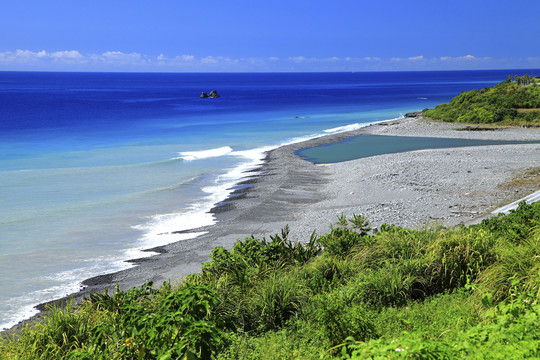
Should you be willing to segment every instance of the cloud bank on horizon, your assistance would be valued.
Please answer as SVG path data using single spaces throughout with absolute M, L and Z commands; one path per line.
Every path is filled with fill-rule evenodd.
M 184 54 L 172 56 L 160 55 L 154 56 L 133 52 L 107 51 L 100 54 L 84 54 L 76 50 L 50 51 L 42 51 L 20 50 L 0 52 L 0 70 L 97 71 L 198 72 L 227 71 L 231 72 L 298 71 L 391 71 L 440 70 L 469 69 L 540 68 L 540 57 L 518 58 L 503 58 L 477 57 L 469 54 L 455 57 L 448 56 L 432 57 L 419 56 L 382 58 L 375 56 L 353 57 L 326 57 L 322 58 L 299 56 L 291 56 L 283 58 L 274 56 L 266 57 L 249 57 L 233 58 L 226 56 L 209 56 L 199 57 Z
M 156 71 L 171 72 L 364 71 L 495 69 L 511 68 L 540 69 L 540 22 L 522 15 L 540 13 L 540 1 L 498 2 L 487 0 L 441 2 L 430 0 L 387 0 L 375 2 L 361 0 L 319 1 L 315 2 L 306 0 L 262 2 L 207 0 L 203 2 L 184 2 L 173 0 L 154 2 L 119 0 L 112 2 L 101 0 L 86 3 L 57 0 L 0 2 L 0 70 L 75 71 Z

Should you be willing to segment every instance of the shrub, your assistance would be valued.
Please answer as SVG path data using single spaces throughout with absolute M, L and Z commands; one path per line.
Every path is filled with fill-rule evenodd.
M 478 283 L 480 294 L 489 293 L 492 295 L 494 301 L 500 301 L 508 298 L 516 292 L 525 292 L 540 295 L 540 228 L 536 228 L 531 234 L 529 238 L 523 240 L 517 245 L 509 243 L 504 243 L 498 249 L 498 261 L 485 270 L 478 279 Z
M 212 317 L 212 310 L 216 305 L 216 296 L 208 287 L 200 285 L 186 285 L 173 292 L 169 286 L 165 285 L 168 290 L 164 296 L 158 299 L 156 310 L 152 310 L 148 306 L 147 295 L 156 293 L 148 283 L 144 287 L 123 292 L 118 291 L 113 297 L 102 296 L 91 299 L 93 306 L 97 308 L 105 308 L 118 314 L 115 321 L 98 325 L 91 330 L 93 339 L 93 353 L 98 353 L 107 358 L 130 358 L 161 359 L 187 357 L 208 359 L 219 345 L 222 333 Z M 124 298 L 122 302 L 116 303 L 110 299 Z
M 334 255 L 343 256 L 347 255 L 350 249 L 354 246 L 363 242 L 365 238 L 360 234 L 350 229 L 346 228 L 336 228 L 332 229 L 330 233 L 322 236 L 319 240 L 320 243 L 328 253 Z
M 325 254 L 302 267 L 294 270 L 295 277 L 298 282 L 304 284 L 305 287 L 313 293 L 317 294 L 329 291 L 334 288 L 345 284 L 355 271 L 352 264 L 348 261 L 342 258 Z
M 483 323 L 458 333 L 455 339 L 448 341 L 427 340 L 423 338 L 422 332 L 402 333 L 401 336 L 389 339 L 383 338 L 366 342 L 356 342 L 341 345 L 342 351 L 342 359 L 406 359 L 410 358 L 431 359 L 460 359 L 464 358 L 479 359 L 537 359 L 540 355 L 540 349 L 538 345 L 540 340 L 540 305 L 537 298 L 524 294 L 509 302 L 501 302 L 492 313 L 492 320 L 488 323 Z
M 426 256 L 426 267 L 424 271 L 424 276 L 428 285 L 428 289 L 430 294 L 438 293 L 464 286 L 469 281 L 476 279 L 482 270 L 493 263 L 496 259 L 496 255 L 494 249 L 497 239 L 490 233 L 484 230 L 478 229 L 458 228 L 458 229 L 441 233 L 436 242 L 429 246 Z
M 306 298 L 306 294 L 302 286 L 296 283 L 294 277 L 276 273 L 269 277 L 256 289 L 256 295 L 253 300 L 255 301 L 254 306 L 256 312 L 255 314 L 258 324 L 258 330 L 263 331 L 274 330 L 282 328 L 289 319 L 297 314 L 302 303 Z
M 321 248 L 314 232 L 306 244 L 291 241 L 288 237 L 289 231 L 288 226 L 280 233 L 270 237 L 270 242 L 264 238 L 261 240 L 251 237 L 236 242 L 231 251 L 226 250 L 222 247 L 218 247 L 213 250 L 211 254 L 212 261 L 203 265 L 202 270 L 202 276 L 220 276 L 225 273 L 241 273 L 245 277 L 248 268 L 258 268 L 279 267 L 284 265 L 303 264 L 319 254 Z
M 373 323 L 375 315 L 365 304 L 360 304 L 344 306 L 344 303 L 343 294 L 339 292 L 332 292 L 334 293 L 315 297 L 312 301 L 312 308 L 311 319 L 317 328 L 321 330 L 324 338 L 328 340 L 331 345 L 336 345 L 342 343 L 347 337 L 353 337 L 355 340 L 364 341 L 377 337 Z
M 472 228 L 479 229 L 483 229 L 492 233 L 496 237 L 502 237 L 515 244 L 519 243 L 530 235 L 531 229 L 540 226 L 540 202 L 528 204 L 526 202 L 522 201 L 515 210 L 510 210 L 510 214 L 506 215 L 501 213 L 495 217 L 488 219 L 484 219 L 480 224 L 472 226 Z
M 319 243 L 323 246 L 326 251 L 333 255 L 345 256 L 353 246 L 364 243 L 369 242 L 371 237 L 367 233 L 372 229 L 368 221 L 364 216 L 354 215 L 348 220 L 344 214 L 338 217 L 338 221 L 335 225 L 339 227 L 331 226 L 331 232 L 323 236 L 319 239 Z M 347 228 L 348 224 L 350 224 L 352 228 Z

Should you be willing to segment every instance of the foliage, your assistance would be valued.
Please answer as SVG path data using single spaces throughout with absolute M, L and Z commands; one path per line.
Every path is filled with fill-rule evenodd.
M 478 123 L 496 123 L 503 122 L 512 124 L 516 123 L 540 125 L 540 87 L 527 74 L 522 77 L 514 76 L 517 80 L 513 82 L 511 77 L 491 88 L 487 88 L 465 92 L 455 97 L 448 103 L 442 104 L 424 113 L 425 116 L 449 122 Z
M 353 246 L 360 244 L 364 242 L 369 242 L 371 238 L 367 233 L 372 229 L 366 218 L 362 216 L 354 215 L 348 220 L 344 214 L 338 217 L 338 221 L 335 225 L 338 227 L 331 226 L 331 232 L 323 236 L 319 239 L 319 243 L 324 247 L 325 251 L 329 252 L 330 254 L 342 256 L 346 255 Z M 347 227 L 348 223 L 352 225 L 352 229 Z
M 396 358 L 457 359 L 538 358 L 540 354 L 539 324 L 540 274 L 540 204 L 521 204 L 516 210 L 473 226 L 450 229 L 431 226 L 415 230 L 385 224 L 377 234 L 369 234 L 369 224 L 365 218 L 339 216 L 329 233 L 318 239 L 313 235 L 305 244 L 289 241 L 287 229 L 267 240 L 251 238 L 238 241 L 231 250 L 216 248 L 200 274 L 191 275 L 175 288 L 167 283 L 156 289 L 150 283 L 131 290 L 91 295 L 87 301 L 76 307 L 53 308 L 43 321 L 23 330 L 18 339 L 0 339 L 0 359 L 325 359 Z
M 125 292 L 117 291 L 113 297 L 101 296 L 92 296 L 90 301 L 95 308 L 104 308 L 117 314 L 113 323 L 97 325 L 92 331 L 95 337 L 92 350 L 101 354 L 118 353 L 122 359 L 132 357 L 155 359 L 173 359 L 182 357 L 193 358 L 209 358 L 212 351 L 216 349 L 220 340 L 221 332 L 213 320 L 211 310 L 216 304 L 216 297 L 208 287 L 200 285 L 186 285 L 175 291 L 171 291 L 169 285 L 165 284 L 166 293 L 154 300 L 148 296 L 156 294 L 149 283 L 139 289 L 135 289 Z M 117 355 L 109 354 L 110 358 Z M 118 302 L 117 298 L 123 299 Z
M 368 342 L 356 342 L 341 345 L 342 351 L 341 359 L 397 359 L 401 358 L 440 359 L 460 359 L 464 358 L 479 359 L 532 359 L 540 357 L 540 305 L 537 298 L 524 293 L 514 298 L 500 303 L 494 308 L 487 312 L 491 318 L 490 323 L 477 325 L 460 332 L 453 341 L 424 340 L 421 332 L 404 332 L 398 337 L 390 339 L 380 339 Z
M 490 232 L 497 237 L 503 237 L 516 244 L 521 242 L 530 235 L 529 232 L 536 227 L 540 226 L 540 202 L 536 202 L 531 204 L 526 204 L 525 202 L 521 202 L 516 210 L 511 210 L 507 216 L 501 213 L 497 216 L 490 219 L 484 219 L 481 224 L 474 226 L 474 228 L 483 228 Z
M 222 247 L 218 247 L 213 250 L 211 256 L 212 261 L 203 265 L 201 277 L 206 278 L 218 277 L 227 274 L 234 275 L 239 283 L 246 283 L 249 269 L 256 269 L 263 270 L 269 267 L 277 267 L 294 264 L 303 264 L 320 253 L 321 249 L 314 232 L 306 244 L 291 241 L 288 237 L 289 231 L 288 226 L 281 231 L 281 236 L 277 234 L 270 237 L 270 242 L 265 239 L 259 240 L 252 237 L 240 240 L 234 245 L 231 252 Z

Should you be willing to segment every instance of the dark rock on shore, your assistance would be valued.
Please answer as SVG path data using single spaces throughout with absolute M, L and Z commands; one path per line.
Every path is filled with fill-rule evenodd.
M 404 116 L 407 118 L 416 118 L 422 116 L 422 112 L 409 112 L 411 113 L 406 113 Z

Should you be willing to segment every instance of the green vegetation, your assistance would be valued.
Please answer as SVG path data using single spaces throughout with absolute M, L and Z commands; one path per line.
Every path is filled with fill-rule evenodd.
M 116 291 L 114 295 L 93 293 L 80 307 L 51 308 L 51 313 L 41 322 L 25 329 L 17 341 L 4 338 L 0 345 L 1 359 L 354 359 L 418 358 L 423 359 L 517 359 L 540 358 L 540 202 L 529 205 L 522 203 L 516 211 L 487 220 L 478 225 L 448 229 L 436 227 L 414 230 L 384 224 L 376 235 L 371 235 L 368 220 L 358 215 L 351 219 L 341 216 L 326 235 L 316 239 L 314 234 L 305 245 L 290 241 L 287 228 L 269 240 L 249 238 L 237 242 L 230 251 L 220 247 L 212 251 L 212 261 L 204 265 L 201 273 L 188 276 L 181 285 L 172 286 L 167 283 L 155 290 L 151 284 L 127 291 Z
M 454 98 L 448 103 L 442 104 L 425 112 L 424 116 L 449 122 L 475 123 L 488 124 L 497 123 L 511 125 L 540 126 L 540 88 L 537 78 L 531 78 L 528 74 L 521 77 L 515 76 L 512 82 L 512 76 L 508 76 L 507 80 L 498 84 L 491 88 L 485 88 L 481 90 L 473 90 L 462 93 Z

